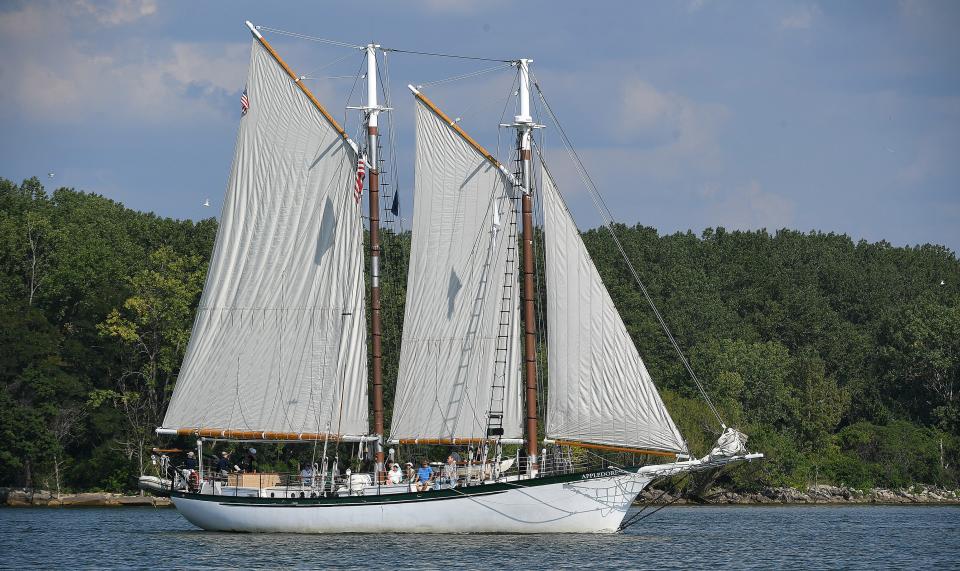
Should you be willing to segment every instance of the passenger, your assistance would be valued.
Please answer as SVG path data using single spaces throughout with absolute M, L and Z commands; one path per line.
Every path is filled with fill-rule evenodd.
M 458 478 L 458 473 L 457 462 L 453 455 L 447 457 L 447 463 L 443 466 L 441 482 L 446 484 L 451 488 L 456 486 Z
M 302 485 L 309 487 L 313 485 L 314 469 L 310 464 L 305 464 L 300 473 L 301 481 Z
M 244 460 L 244 471 L 248 473 L 257 473 L 257 467 L 256 448 L 249 448 L 246 456 Z
M 403 483 L 403 473 L 401 472 L 399 464 L 393 463 L 388 474 L 388 483 L 395 485 Z
M 196 471 L 198 464 L 193 451 L 188 452 L 183 465 L 182 473 L 183 477 L 187 484 L 187 489 L 192 491 L 196 489 L 198 480 Z
M 405 465 L 405 479 L 406 483 L 413 484 L 416 482 L 416 472 L 411 462 L 407 462 Z
M 224 450 L 221 453 L 220 457 L 217 462 L 215 467 L 219 476 L 221 480 L 226 481 L 230 470 L 230 464 L 228 452 Z
M 426 459 L 422 459 L 421 466 L 417 471 L 417 491 L 427 491 L 432 486 L 433 470 Z

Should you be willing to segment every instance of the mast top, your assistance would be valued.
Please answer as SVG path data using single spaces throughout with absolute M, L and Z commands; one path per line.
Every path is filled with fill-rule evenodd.
M 514 117 L 517 129 L 527 131 L 532 127 L 533 120 L 530 114 L 529 66 L 533 59 L 519 59 L 517 62 L 520 76 L 519 81 L 520 86 L 519 91 L 519 114 Z
M 246 26 L 247 26 L 255 37 L 259 39 L 263 39 L 262 35 L 261 34 L 252 23 L 248 20 L 249 21 L 245 21 Z

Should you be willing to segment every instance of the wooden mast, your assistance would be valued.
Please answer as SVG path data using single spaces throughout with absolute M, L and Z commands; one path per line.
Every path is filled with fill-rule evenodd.
M 382 340 L 380 276 L 379 191 L 378 115 L 382 109 L 377 102 L 377 83 L 376 50 L 379 46 L 371 43 L 366 46 L 367 70 L 367 104 L 365 111 L 367 130 L 367 145 L 368 171 L 369 232 L 371 264 L 371 327 L 372 349 L 372 394 L 374 421 L 374 433 L 378 437 L 375 460 L 378 482 L 384 474 L 384 453 L 383 449 L 384 417 L 382 367 Z
M 519 93 L 520 113 L 514 118 L 518 136 L 518 152 L 521 166 L 522 198 L 522 252 L 524 343 L 524 355 L 526 418 L 525 426 L 527 457 L 527 474 L 534 477 L 538 472 L 538 441 L 536 345 L 536 330 L 533 241 L 532 160 L 531 137 L 534 124 L 530 114 L 529 97 L 529 59 L 522 59 L 517 62 L 519 70 Z

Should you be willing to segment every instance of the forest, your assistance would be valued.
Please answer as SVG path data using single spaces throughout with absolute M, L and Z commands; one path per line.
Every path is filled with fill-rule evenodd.
M 954 252 L 940 245 L 897 247 L 885 242 L 856 241 L 842 234 L 785 230 L 727 231 L 722 228 L 662 235 L 651 227 L 622 225 L 614 230 L 727 424 L 750 435 L 749 448 L 765 453 L 769 459 L 725 476 L 735 488 L 826 483 L 863 488 L 933 484 L 955 488 L 960 482 L 960 264 Z M 132 210 L 105 197 L 65 188 L 48 191 L 36 177 L 19 184 L 0 178 L 0 486 L 119 491 L 133 489 L 153 446 L 165 444 L 152 433 L 162 419 L 182 361 L 217 230 L 216 220 L 175 220 Z M 696 455 L 707 453 L 718 428 L 621 259 L 607 228 L 585 231 L 583 238 L 673 417 Z M 390 410 L 398 357 L 410 235 L 386 231 L 383 243 L 386 407 Z

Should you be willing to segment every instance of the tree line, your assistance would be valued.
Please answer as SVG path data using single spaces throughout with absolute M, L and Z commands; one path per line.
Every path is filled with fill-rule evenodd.
M 727 424 L 750 434 L 750 448 L 767 454 L 769 460 L 722 476 L 738 487 L 832 483 L 860 487 L 922 484 L 959 485 L 960 447 L 960 263 L 953 252 L 942 246 L 895 247 L 885 242 L 870 243 L 831 233 L 705 230 L 660 236 L 655 229 L 638 225 L 616 227 L 620 239 Z M 185 350 L 217 229 L 216 220 L 175 220 L 132 210 L 104 197 L 60 187 L 51 193 L 34 177 L 21 184 L 0 180 L 0 486 L 121 490 L 131 489 L 158 441 L 151 429 L 161 423 Z M 606 229 L 585 231 L 583 238 L 670 411 L 696 454 L 708 453 L 718 427 L 639 292 Z M 402 323 L 410 234 L 383 232 L 384 375 L 387 412 L 391 407 Z

